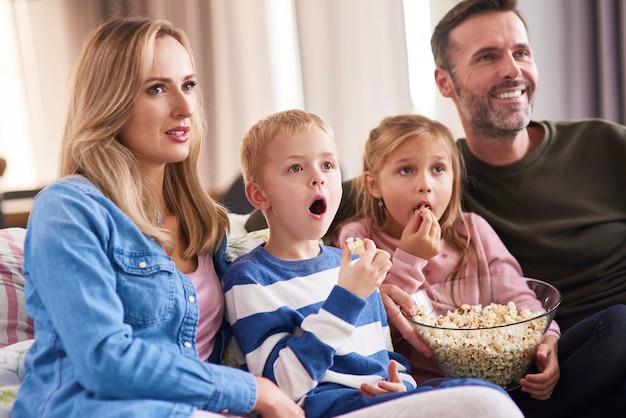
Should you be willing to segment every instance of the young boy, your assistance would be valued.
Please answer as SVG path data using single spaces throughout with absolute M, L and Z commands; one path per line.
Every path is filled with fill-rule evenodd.
M 494 409 L 509 416 L 522 416 L 508 397 L 499 387 L 474 379 L 442 379 L 416 388 L 415 382 L 406 371 L 406 360 L 393 351 L 386 315 L 378 289 L 390 267 L 390 254 L 376 248 L 372 241 L 364 240 L 364 253 L 354 263 L 346 246 L 341 249 L 320 245 L 320 239 L 326 232 L 338 208 L 342 192 L 340 170 L 331 128 L 316 115 L 297 109 L 272 115 L 254 125 L 244 138 L 241 147 L 241 161 L 247 198 L 253 206 L 263 211 L 270 231 L 268 241 L 236 260 L 224 276 L 227 316 L 251 372 L 271 379 L 292 398 L 302 405 L 308 418 L 335 416 L 368 407 L 364 414 L 392 413 L 396 416 L 412 415 L 427 401 L 421 392 L 438 387 L 449 387 L 469 384 L 488 387 L 474 388 L 489 392 L 484 409 L 475 412 L 477 416 L 494 416 Z M 463 412 L 473 417 L 471 409 L 476 400 L 474 395 L 466 399 Z

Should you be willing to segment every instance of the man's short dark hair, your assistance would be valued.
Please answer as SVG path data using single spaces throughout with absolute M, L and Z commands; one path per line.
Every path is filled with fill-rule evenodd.
M 517 0 L 463 0 L 458 3 L 451 9 L 446 14 L 439 22 L 436 27 L 431 38 L 431 49 L 437 66 L 442 68 L 448 71 L 452 71 L 449 55 L 450 48 L 449 41 L 450 32 L 464 21 L 470 17 L 476 15 L 489 12 L 505 12 L 512 11 L 516 13 L 526 28 L 526 23 L 521 14 L 517 8 Z

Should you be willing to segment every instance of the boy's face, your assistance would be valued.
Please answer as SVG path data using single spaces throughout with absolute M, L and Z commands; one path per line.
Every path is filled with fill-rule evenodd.
M 272 235 L 279 232 L 296 240 L 316 240 L 322 237 L 327 231 L 338 209 L 342 194 L 341 175 L 335 143 L 324 131 L 315 128 L 295 135 L 279 135 L 272 140 L 265 151 L 265 159 L 263 171 L 258 186 L 267 201 L 264 210 Z

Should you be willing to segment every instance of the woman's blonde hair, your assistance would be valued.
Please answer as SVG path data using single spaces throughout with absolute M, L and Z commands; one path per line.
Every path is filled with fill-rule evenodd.
M 325 132 L 330 138 L 334 138 L 333 132 L 330 126 L 322 119 L 313 113 L 298 109 L 293 109 L 275 113 L 265 118 L 260 120 L 251 127 L 245 135 L 240 146 L 240 162 L 245 183 L 259 181 L 261 172 L 264 165 L 264 156 L 267 145 L 278 135 L 296 135 L 314 128 L 317 128 Z
M 186 49 L 194 66 L 192 51 L 185 33 L 165 20 L 157 20 L 141 17 L 111 18 L 99 26 L 87 39 L 75 65 L 71 80 L 69 106 L 61 149 L 59 177 L 82 175 L 93 183 L 131 218 L 143 232 L 167 246 L 172 246 L 172 237 L 154 223 L 159 203 L 143 182 L 135 155 L 119 141 L 119 133 L 128 121 L 133 107 L 153 64 L 155 40 L 163 36 L 171 36 Z M 191 123 L 190 154 L 184 161 L 165 165 L 163 191 L 167 208 L 179 218 L 180 229 L 187 246 L 181 251 L 183 258 L 190 258 L 204 251 L 216 251 L 228 229 L 227 211 L 209 197 L 200 182 L 197 166 L 205 130 L 205 121 L 199 89 L 194 89 L 198 107 Z
M 463 215 L 461 203 L 463 183 L 465 168 L 451 132 L 445 125 L 421 115 L 411 114 L 405 114 L 384 118 L 377 127 L 372 129 L 366 142 L 363 158 L 363 173 L 368 172 L 377 177 L 386 163 L 388 156 L 396 149 L 409 139 L 434 139 L 440 141 L 447 151 L 451 162 L 453 175 L 453 184 L 451 198 L 449 203 L 441 217 L 440 222 L 443 239 L 460 254 L 459 262 L 449 277 L 456 278 L 468 273 L 469 252 L 471 248 L 477 257 L 479 252 L 471 241 L 469 231 Z M 358 198 L 356 215 L 352 219 L 367 219 L 373 221 L 367 224 L 370 229 L 372 224 L 384 230 L 390 220 L 388 210 L 369 191 L 365 183 L 363 174 L 356 180 L 357 194 Z M 453 225 L 458 222 L 462 224 L 466 233 L 461 232 Z M 371 236 L 371 229 L 367 234 Z

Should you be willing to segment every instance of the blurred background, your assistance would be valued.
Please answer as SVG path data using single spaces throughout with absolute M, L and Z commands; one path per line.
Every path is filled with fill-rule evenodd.
M 239 180 L 238 144 L 251 124 L 275 111 L 300 107 L 322 116 L 334 129 L 345 180 L 359 174 L 362 146 L 369 132 L 384 116 L 413 111 L 445 122 L 458 137 L 463 135 L 452 101 L 440 97 L 433 80 L 434 67 L 429 42 L 434 25 L 457 0 L 0 0 L 0 142 L 0 156 L 8 163 L 0 181 L 0 192 L 4 192 L 3 211 L 9 214 L 27 214 L 29 193 L 55 180 L 59 146 L 65 115 L 67 79 L 85 36 L 103 20 L 114 15 L 144 15 L 166 18 L 186 31 L 194 49 L 200 84 L 207 106 L 210 134 L 205 143 L 201 175 L 206 187 L 219 197 Z M 528 24 L 530 36 L 540 74 L 540 85 L 534 113 L 534 120 L 600 117 L 626 124 L 626 0 L 518 0 L 518 4 Z

